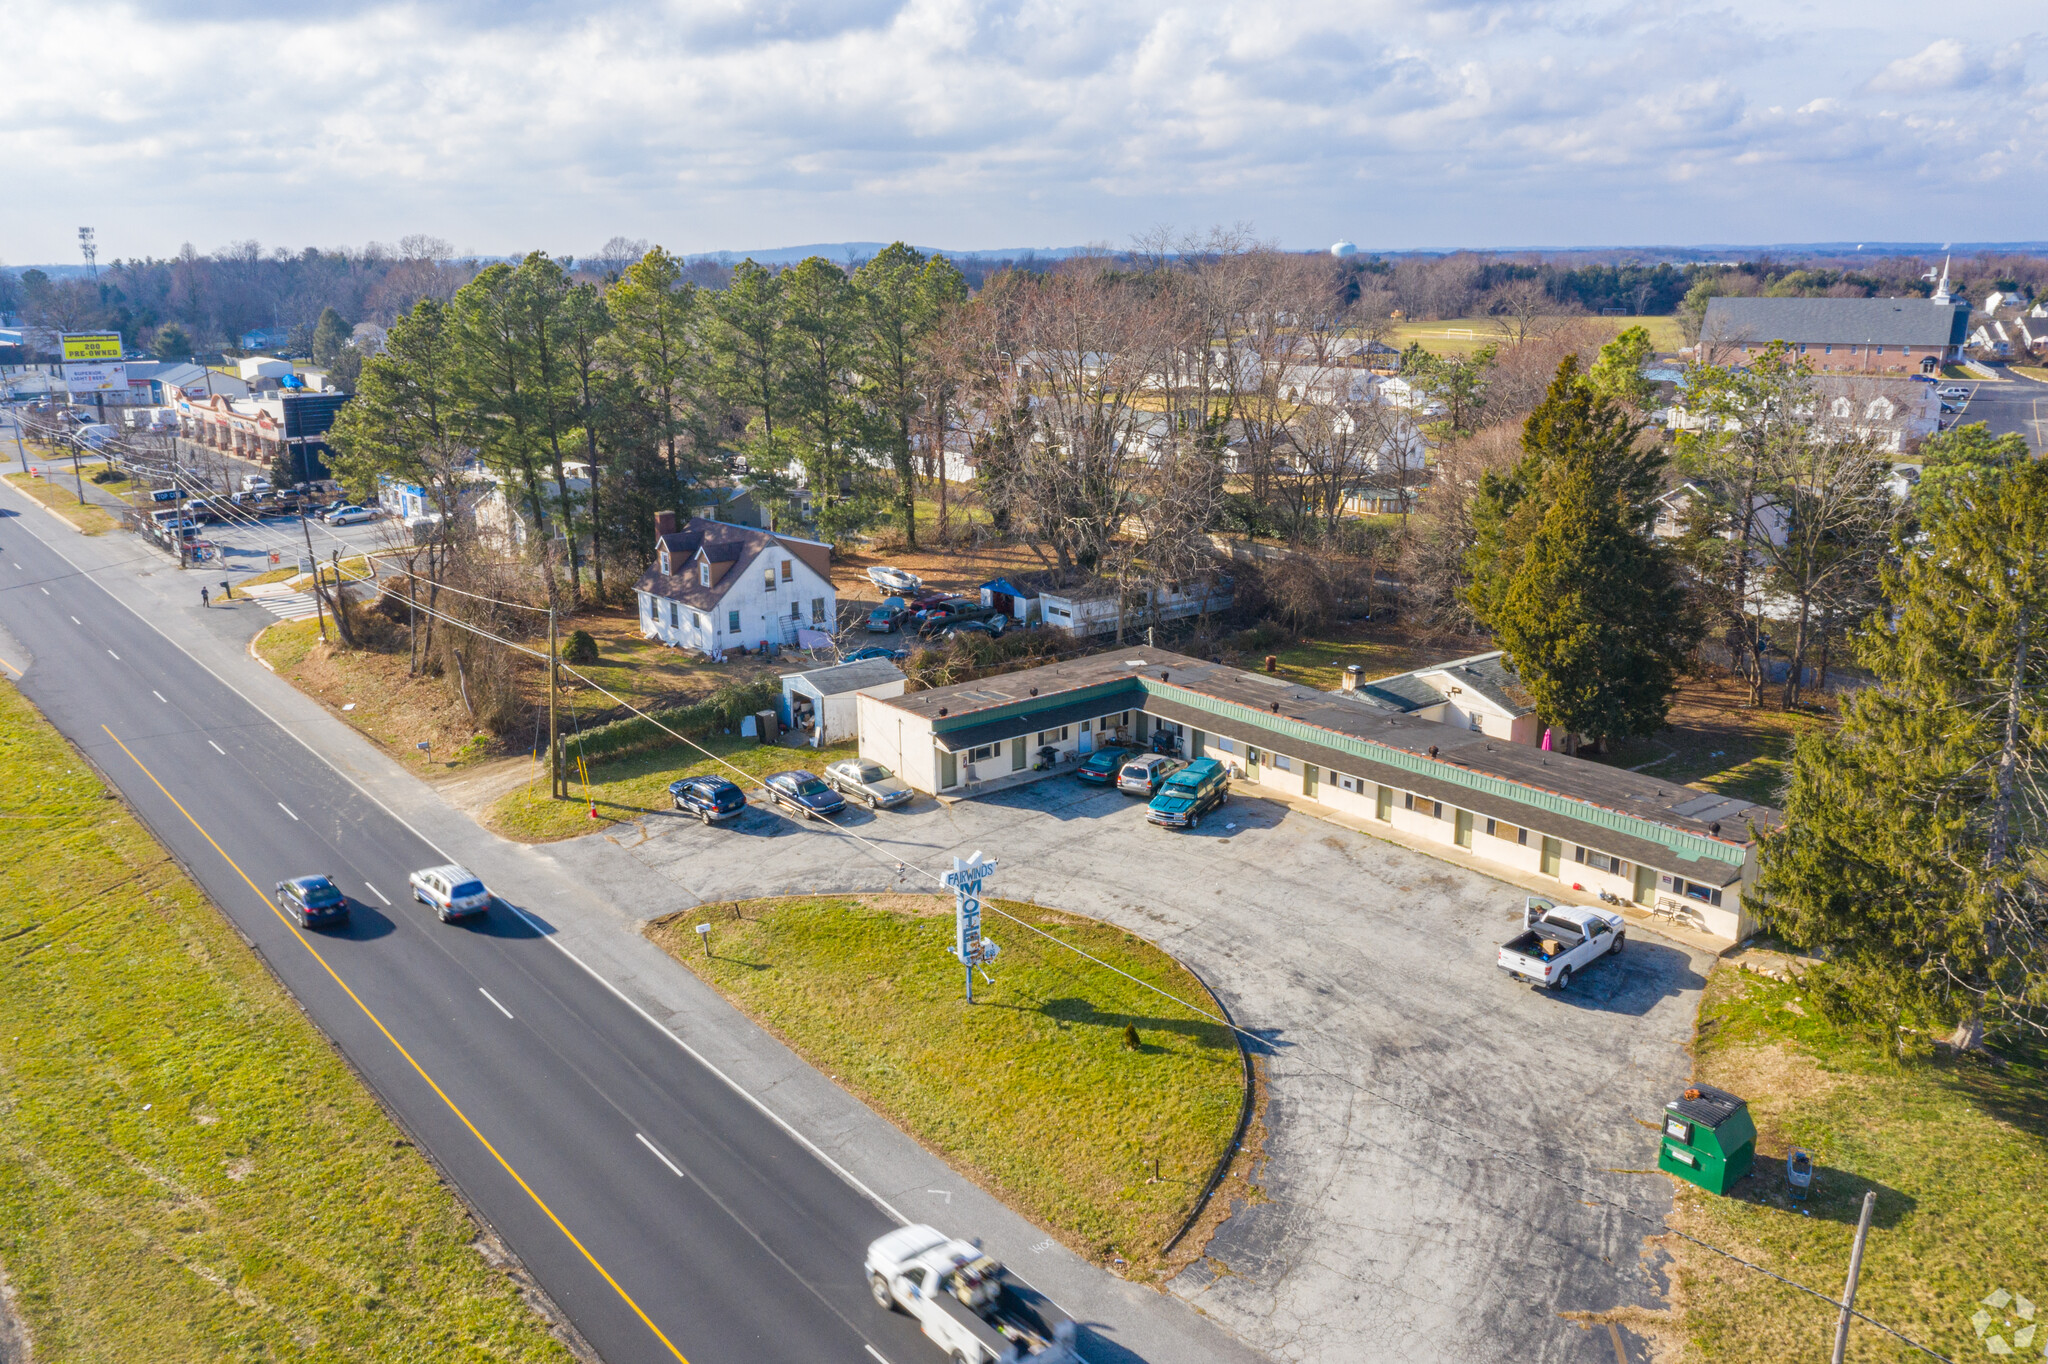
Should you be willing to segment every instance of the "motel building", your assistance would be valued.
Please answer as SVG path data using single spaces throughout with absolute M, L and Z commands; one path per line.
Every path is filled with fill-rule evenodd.
M 860 755 L 888 766 L 920 792 L 955 799 L 1071 771 L 1083 755 L 1112 743 L 1150 744 L 1161 730 L 1182 757 L 1213 757 L 1231 768 L 1234 790 L 1337 816 L 1368 830 L 1380 825 L 1422 851 L 1438 844 L 1451 859 L 1589 900 L 1604 890 L 1643 909 L 1680 908 L 1691 925 L 1725 941 L 1746 937 L 1753 926 L 1743 898 L 1755 882 L 1757 862 L 1752 826 L 1773 826 L 1777 811 L 1519 742 L 1510 715 L 1497 725 L 1452 707 L 1376 703 L 1366 687 L 1326 694 L 1278 678 L 1147 648 L 1107 653 L 930 690 L 856 697 Z M 1034 770 L 1049 749 L 1050 768 Z

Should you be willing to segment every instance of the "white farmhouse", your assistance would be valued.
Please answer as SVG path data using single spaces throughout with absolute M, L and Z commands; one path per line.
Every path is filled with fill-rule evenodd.
M 698 517 L 677 530 L 673 512 L 657 513 L 657 561 L 636 585 L 643 635 L 677 647 L 696 649 L 717 660 L 728 650 L 803 643 L 799 632 L 829 636 L 836 628 L 836 594 L 830 579 L 830 545 Z

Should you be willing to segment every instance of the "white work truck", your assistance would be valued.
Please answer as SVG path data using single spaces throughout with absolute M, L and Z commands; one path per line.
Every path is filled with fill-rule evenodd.
M 1572 905 L 1562 905 L 1542 896 L 1530 896 L 1525 903 L 1524 932 L 1499 947 L 1497 963 L 1502 970 L 1534 984 L 1560 990 L 1567 988 L 1574 974 L 1600 956 L 1623 950 L 1626 921 L 1620 913 Z
M 979 1243 L 950 1238 L 928 1225 L 912 1224 L 885 1235 L 869 1246 L 864 1265 L 875 1301 L 884 1308 L 907 1311 L 955 1364 L 1081 1364 L 1073 1348 L 1076 1326 L 1047 1299 L 1007 1276 L 1003 1266 L 981 1250 Z

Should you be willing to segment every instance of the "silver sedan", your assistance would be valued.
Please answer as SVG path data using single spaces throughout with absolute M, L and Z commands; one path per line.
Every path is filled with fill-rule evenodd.
M 864 802 L 872 809 L 891 807 L 910 801 L 914 793 L 911 787 L 880 764 L 864 759 L 848 759 L 828 765 L 823 774 L 828 784 L 846 796 Z

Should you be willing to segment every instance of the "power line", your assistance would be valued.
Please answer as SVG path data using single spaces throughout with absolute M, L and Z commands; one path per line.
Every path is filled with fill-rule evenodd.
M 1316 1067 L 1314 1072 L 1391 1106 L 1632 1219 L 1656 1233 L 1674 1235 L 1705 1250 L 1850 1313 L 1854 1317 L 1944 1364 L 1954 1362 L 1931 1348 L 1824 1293 L 1653 1218 L 1550 1169 L 1501 1148 L 1498 1143 L 1428 1111 L 1392 1097 L 1351 1076 Z M 1218 1025 L 1265 1050 L 1266 1038 L 1187 1001 L 985 901 L 986 909 Z M 561 671 L 575 677 L 665 733 L 753 783 L 753 775 L 566 664 L 556 664 Z M 826 818 L 834 832 L 865 847 L 903 872 L 914 872 L 942 889 L 945 883 L 939 875 L 893 854 L 884 846 Z M 447 616 L 448 622 L 540 659 L 547 656 Z

